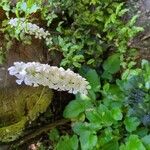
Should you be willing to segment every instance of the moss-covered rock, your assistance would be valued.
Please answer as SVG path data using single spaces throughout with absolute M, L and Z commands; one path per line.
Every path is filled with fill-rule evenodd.
M 39 113 L 43 113 L 47 108 L 51 102 L 52 98 L 52 91 L 49 89 L 41 87 L 36 88 L 34 87 L 18 87 L 13 88 L 9 89 L 10 88 L 4 89 L 0 89 L 0 141 L 5 142 L 13 141 L 14 140 L 19 137 L 25 127 L 25 125 L 29 122 L 34 120 L 38 117 Z

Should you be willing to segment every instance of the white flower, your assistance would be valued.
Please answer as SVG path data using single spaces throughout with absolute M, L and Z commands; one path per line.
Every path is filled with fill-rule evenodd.
M 47 64 L 42 64 L 38 62 L 30 62 L 26 63 L 22 62 L 15 62 L 14 65 L 9 68 L 8 69 L 10 75 L 13 75 L 17 77 L 17 81 L 16 79 L 17 84 L 21 84 L 23 81 L 26 85 L 33 86 L 38 86 L 40 85 L 47 86 L 52 89 L 54 89 L 60 91 L 67 91 L 70 93 L 77 94 L 78 92 L 83 94 L 87 94 L 87 91 L 90 87 L 88 82 L 82 77 L 79 74 L 75 73 L 69 69 L 65 70 L 61 67 L 59 68 L 55 66 L 51 66 Z
M 31 34 L 29 35 L 33 35 L 36 37 L 34 38 L 43 39 L 41 38 L 45 39 L 46 45 L 48 45 L 52 44 L 52 37 L 51 39 L 50 34 L 47 30 L 46 32 L 43 28 L 41 28 L 35 24 L 34 24 L 27 22 L 26 22 L 25 18 L 11 18 L 8 23 L 11 27 L 11 28 L 18 27 L 22 33 Z

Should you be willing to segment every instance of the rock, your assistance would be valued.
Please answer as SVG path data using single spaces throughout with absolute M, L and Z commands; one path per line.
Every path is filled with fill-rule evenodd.
M 137 26 L 140 26 L 144 28 L 144 32 L 140 33 L 138 36 L 133 39 L 132 43 L 132 47 L 134 47 L 138 49 L 139 50 L 141 59 L 146 59 L 150 60 L 150 0 L 128 0 L 127 2 L 127 6 L 129 9 L 129 13 L 128 11 L 127 17 L 128 19 L 135 15 L 139 15 L 139 16 L 136 23 Z
M 4 89 L 0 89 L 0 141 L 3 142 L 7 142 L 12 141 L 19 137 L 22 133 L 26 126 L 26 124 L 28 124 L 39 116 L 39 114 L 45 112 L 52 100 L 52 92 L 50 89 L 41 87 L 34 87 L 22 86 L 16 88 L 12 87 Z

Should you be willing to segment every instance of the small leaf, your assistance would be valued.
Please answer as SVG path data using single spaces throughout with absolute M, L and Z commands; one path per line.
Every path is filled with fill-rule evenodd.
M 96 123 L 92 123 L 84 122 L 85 123 L 81 122 L 76 122 L 78 123 L 74 123 L 72 126 L 73 131 L 77 134 L 80 135 L 87 131 L 89 131 L 93 133 L 96 133 L 96 131 L 100 130 L 102 127 L 100 124 L 95 122 Z
M 100 104 L 98 108 L 99 118 L 100 116 L 102 121 L 101 122 L 104 126 L 108 126 L 113 125 L 111 124 L 115 121 L 114 120 L 112 116 L 111 112 L 105 105 L 101 104 Z
M 108 72 L 112 74 L 113 74 L 119 71 L 120 67 L 120 59 L 119 54 L 116 54 L 112 55 L 109 57 L 107 59 L 104 63 L 103 65 L 103 69 Z
M 120 3 L 116 8 L 116 14 L 117 14 L 121 11 L 122 7 L 124 4 L 125 3 Z
M 142 138 L 142 141 L 145 146 L 147 150 L 150 150 L 150 134 L 145 136 Z
M 137 135 L 130 135 L 130 136 L 127 141 L 125 145 L 121 145 L 120 150 L 146 150 L 146 149 L 143 144 L 141 140 L 139 139 Z
M 89 65 L 94 63 L 95 61 L 95 59 L 91 58 L 93 59 L 89 59 L 87 63 Z
M 105 150 L 119 150 L 119 145 L 117 140 L 111 140 L 111 141 L 102 146 L 102 148 L 100 149 Z
M 84 150 L 91 150 L 96 146 L 97 140 L 97 135 L 94 134 L 89 131 L 85 131 L 87 132 L 83 132 L 80 136 L 81 149 Z
M 40 8 L 35 4 L 34 4 L 28 11 L 29 14 L 34 13 Z
M 139 120 L 135 117 L 130 117 L 126 118 L 124 122 L 126 130 L 129 132 L 135 131 L 139 124 L 140 124 Z
M 91 102 L 88 100 L 74 100 L 70 102 L 66 107 L 64 111 L 63 116 L 66 118 L 73 118 L 77 117 L 80 113 L 83 113 L 87 108 L 91 106 Z
M 91 86 L 91 88 L 94 92 L 98 92 L 99 91 L 101 86 L 100 83 L 100 79 L 96 71 L 92 69 L 91 69 L 87 72 L 86 76 L 87 82 L 88 80 Z
M 123 116 L 121 112 L 121 109 L 117 107 L 115 108 L 114 108 L 111 110 L 113 118 L 118 121 L 119 120 L 121 120 Z
M 70 138 L 67 134 L 66 136 L 63 136 L 61 137 L 59 142 L 57 143 L 56 150 L 78 150 L 78 137 L 75 135 L 74 135 L 71 137 Z
M 112 74 L 106 71 L 104 71 L 102 75 L 102 78 L 105 79 L 112 80 Z
M 128 26 L 133 26 L 134 25 L 136 21 L 139 16 L 138 15 L 134 15 L 136 16 L 133 16 L 131 20 L 128 22 Z
M 21 3 L 20 9 L 21 8 L 25 13 L 27 9 L 27 4 L 28 3 L 25 2 Z
M 48 135 L 50 140 L 54 142 L 54 141 L 58 141 L 59 137 L 60 137 L 59 134 L 58 130 L 55 128 L 53 129 L 52 129 Z

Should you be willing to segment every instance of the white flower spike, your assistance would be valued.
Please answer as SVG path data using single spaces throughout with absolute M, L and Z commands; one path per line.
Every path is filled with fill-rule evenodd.
M 48 45 L 52 44 L 52 40 L 50 36 L 50 34 L 47 30 L 46 32 L 43 28 L 41 28 L 35 24 L 34 24 L 27 22 L 26 22 L 25 18 L 11 18 L 8 23 L 11 27 L 12 28 L 18 27 L 22 33 L 24 33 L 35 36 L 35 38 L 42 39 L 42 38 L 45 39 L 46 43 L 46 45 Z
M 26 63 L 22 62 L 14 62 L 14 66 L 12 66 L 9 68 L 8 69 L 10 75 L 13 75 L 17 77 L 18 79 L 16 80 L 17 84 L 21 84 L 23 81 L 26 85 L 33 86 L 38 86 L 40 85 L 47 86 L 52 89 L 54 89 L 60 91 L 67 91 L 70 93 L 77 94 L 78 92 L 82 94 L 86 94 L 89 92 L 87 91 L 90 87 L 88 81 L 85 81 L 87 80 L 79 75 L 80 74 L 75 73 L 69 69 L 65 70 L 62 68 L 61 67 L 59 68 L 55 66 L 51 66 L 47 64 L 42 64 L 38 62 L 30 62 Z

